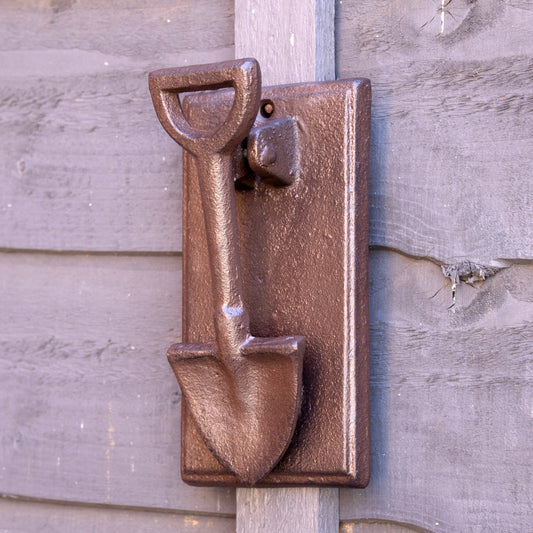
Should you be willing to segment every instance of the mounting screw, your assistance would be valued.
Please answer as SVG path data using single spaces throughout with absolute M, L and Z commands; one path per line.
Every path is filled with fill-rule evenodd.
M 268 118 L 273 114 L 274 110 L 274 106 L 272 102 L 271 101 L 267 101 L 262 104 L 261 109 L 261 115 L 266 118 Z

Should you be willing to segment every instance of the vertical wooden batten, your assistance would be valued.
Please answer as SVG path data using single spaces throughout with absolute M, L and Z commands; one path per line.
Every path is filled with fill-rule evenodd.
M 296 3 L 291 3 L 284 0 L 235 0 L 235 57 L 253 56 L 260 62 L 264 86 L 312 81 L 322 81 L 335 79 L 335 54 L 334 27 L 335 5 L 333 0 L 302 0 Z
M 237 533 L 337 533 L 339 529 L 339 489 L 327 488 L 305 487 L 303 488 L 237 489 Z
M 313 81 L 331 80 L 335 78 L 335 59 L 334 26 L 335 5 L 333 0 L 303 0 L 295 4 L 280 0 L 235 0 L 235 57 L 255 57 L 261 63 L 263 86 Z M 327 533 L 339 531 L 339 506 L 338 489 L 324 488 L 288 488 L 252 489 L 237 489 L 237 533 L 243 533 L 251 531 L 265 533 Z

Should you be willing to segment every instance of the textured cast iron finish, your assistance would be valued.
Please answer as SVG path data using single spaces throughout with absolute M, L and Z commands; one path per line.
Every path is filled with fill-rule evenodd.
M 277 120 L 272 120 L 251 129 L 247 142 L 247 160 L 250 167 L 257 175 L 272 185 L 284 186 L 289 185 L 297 178 L 299 146 L 296 121 L 293 117 L 287 116 Z
M 368 378 L 368 206 L 367 180 L 370 127 L 370 85 L 367 79 L 334 81 L 263 89 L 262 100 L 272 102 L 272 113 L 258 114 L 255 127 L 267 127 L 292 116 L 296 124 L 299 150 L 297 176 L 291 185 L 277 188 L 256 179 L 253 189 L 236 191 L 238 233 L 245 299 L 248 305 L 252 334 L 264 337 L 277 337 L 297 332 L 306 339 L 303 375 L 303 399 L 296 429 L 289 448 L 274 469 L 259 482 L 258 486 L 286 485 L 365 486 L 368 481 L 370 464 Z M 183 333 L 185 342 L 205 342 L 214 337 L 215 331 L 209 305 L 211 301 L 209 259 L 206 249 L 207 235 L 202 221 L 200 175 L 193 157 L 184 153 L 184 314 Z M 242 485 L 242 481 L 218 462 L 199 432 L 192 410 L 185 401 L 182 407 L 182 476 L 186 482 L 199 485 Z M 219 127 L 221 111 L 231 109 L 232 94 L 221 92 L 189 96 L 184 99 L 185 115 L 196 125 L 209 129 Z M 255 431 L 251 422 L 248 431 Z
M 168 349 L 168 358 L 179 382 L 190 414 L 209 449 L 222 465 L 245 484 L 253 484 L 269 473 L 285 452 L 292 438 L 301 402 L 301 380 L 304 337 L 286 336 L 260 338 L 250 335 L 249 314 L 245 306 L 238 241 L 234 186 L 234 152 L 249 131 L 259 110 L 261 83 L 259 65 L 251 58 L 219 64 L 160 70 L 149 74 L 150 90 L 158 117 L 168 134 L 194 157 L 197 170 L 211 276 L 210 286 L 214 311 L 214 342 L 175 344 Z M 229 87 L 235 88 L 233 104 L 223 124 L 213 129 L 194 128 L 184 116 L 177 93 Z

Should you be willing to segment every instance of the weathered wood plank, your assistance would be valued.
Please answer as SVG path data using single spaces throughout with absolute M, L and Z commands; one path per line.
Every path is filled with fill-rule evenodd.
M 486 280 L 482 287 L 459 286 L 456 306 L 450 309 L 451 288 L 438 266 L 428 261 L 415 261 L 394 252 L 372 252 L 370 265 L 372 466 L 370 486 L 363 490 L 341 490 L 340 515 L 342 520 L 377 519 L 395 521 L 434 531 L 528 531 L 531 525 L 533 456 L 531 448 L 533 433 L 531 422 L 531 370 L 533 338 L 533 265 L 515 265 Z
M 163 533 L 190 533 L 195 532 L 230 533 L 235 531 L 235 520 L 229 517 L 209 516 L 190 514 L 163 513 L 151 511 L 118 509 L 106 507 L 87 507 L 8 499 L 0 499 L 0 530 L 4 533 L 26 532 L 85 533 L 104 533 L 108 532 L 119 533 L 144 532 Z
M 334 0 L 301 0 L 296 4 L 289 5 L 285 0 L 235 0 L 235 57 L 255 57 L 260 62 L 264 85 L 273 85 L 335 79 L 334 19 L 335 7 Z
M 1 190 L 0 221 L 0 248 L 107 250 L 180 250 L 180 151 L 157 125 L 146 90 L 146 73 L 155 67 L 229 59 L 232 55 L 232 3 L 206 2 L 161 3 L 147 7 L 135 2 L 122 2 L 96 12 L 93 3 L 7 3 L 0 16 L 2 77 L 0 112 L 4 126 L 0 135 L 4 149 L 0 155 Z M 463 258 L 487 262 L 511 258 L 531 258 L 531 185 L 528 170 L 532 129 L 528 117 L 531 112 L 531 13 L 526 2 L 474 3 L 457 0 L 447 6 L 441 35 L 441 2 L 352 2 L 345 0 L 338 6 L 339 77 L 369 76 L 375 89 L 372 161 L 371 242 L 448 262 Z M 306 50 L 325 50 L 330 46 L 304 41 L 314 33 L 309 31 L 290 45 L 293 30 L 263 4 L 244 1 L 237 17 L 256 11 L 254 21 L 267 20 L 266 41 L 290 47 L 277 57 L 270 48 L 262 59 L 267 83 L 270 75 L 269 61 L 293 60 L 300 44 Z M 283 71 L 308 79 L 300 70 L 306 59 Z M 172 50 L 160 44 L 172 42 Z
M 264 86 L 318 80 L 332 80 L 335 76 L 334 23 L 334 0 L 305 0 L 296 5 L 279 0 L 235 0 L 235 57 L 253 56 L 257 58 L 261 65 Z M 338 490 L 313 488 L 275 488 L 271 489 L 237 489 L 237 532 L 261 531 L 265 533 L 284 532 L 327 533 L 338 530 L 339 518 Z
M 533 11 L 530 4 L 519 2 L 453 0 L 442 7 L 442 0 L 364 1 L 343 0 L 337 7 L 338 77 L 364 76 L 371 79 L 373 88 L 373 122 L 372 126 L 370 219 L 372 244 L 391 247 L 416 256 L 433 257 L 445 262 L 468 259 L 487 263 L 508 258 L 533 259 L 533 210 L 530 162 L 533 139 L 533 71 L 530 58 L 533 52 Z
M 147 75 L 150 70 L 163 67 L 217 61 L 233 57 L 233 5 L 231 1 L 220 2 L 183 0 L 178 3 L 162 0 L 157 2 L 127 1 L 97 3 L 84 1 L 4 2 L 0 10 L 0 58 L 2 82 L 0 89 L 0 142 L 3 148 L 0 154 L 0 249 L 144 251 L 175 251 L 181 249 L 181 151 L 159 126 L 148 91 Z
M 179 474 L 180 395 L 178 385 L 165 357 L 166 348 L 180 338 L 181 288 L 181 257 L 74 256 L 17 253 L 0 255 L 0 410 L 2 414 L 0 433 L 0 492 L 36 498 L 220 513 L 234 513 L 234 491 L 189 487 L 182 483 Z
M 217 49 L 233 48 L 233 4 L 227 1 L 199 0 L 158 0 L 154 1 L 138 0 L 115 0 L 112 4 L 104 1 L 76 0 L 29 0 L 22 3 L 15 0 L 4 0 L 2 4 L 2 50 L 39 50 L 74 49 L 96 51 L 106 54 L 150 61 L 163 55 L 187 52 L 194 54 L 217 53 Z M 61 64 L 54 67 L 61 69 Z
M 237 532 L 271 533 L 275 531 L 279 533 L 305 533 L 318 532 L 322 533 L 337 532 L 339 528 L 339 498 L 337 489 L 309 487 L 305 488 L 269 489 L 237 489 Z
M 233 509 L 232 491 L 186 487 L 179 480 L 179 397 L 177 387 L 164 359 L 164 349 L 179 336 L 173 330 L 179 322 L 179 258 L 48 256 L 37 254 L 0 254 L 0 367 L 0 402 L 3 415 L 0 464 L 0 491 L 33 497 L 231 513 Z M 371 280 L 373 472 L 368 490 L 341 490 L 341 517 L 345 520 L 372 519 L 395 520 L 432 530 L 455 531 L 492 523 L 496 530 L 527 530 L 532 503 L 531 484 L 530 367 L 533 341 L 533 266 L 517 264 L 487 280 L 479 289 L 463 285 L 459 288 L 456 307 L 450 310 L 450 286 L 437 265 L 388 252 L 372 252 Z

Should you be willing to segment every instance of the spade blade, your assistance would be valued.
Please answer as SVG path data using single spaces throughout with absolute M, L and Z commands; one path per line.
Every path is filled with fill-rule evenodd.
M 178 380 L 190 414 L 209 449 L 221 464 L 240 479 L 243 484 L 253 485 L 270 472 L 284 454 L 292 438 L 298 417 L 302 392 L 302 367 L 305 344 L 304 337 L 292 336 L 275 338 L 251 338 L 241 346 L 240 355 L 229 360 L 217 358 L 215 344 L 174 344 L 168 351 L 168 358 Z

